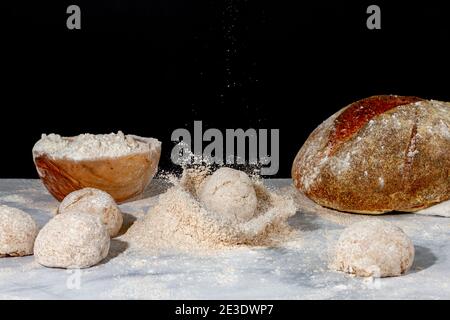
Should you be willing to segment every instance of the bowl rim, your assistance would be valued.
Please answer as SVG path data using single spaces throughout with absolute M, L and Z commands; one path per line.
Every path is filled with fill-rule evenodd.
M 43 151 L 36 152 L 35 148 L 38 143 L 42 138 L 37 141 L 33 147 L 32 151 L 33 159 L 36 166 L 36 158 L 44 156 L 51 159 L 56 161 L 60 160 L 76 162 L 86 162 L 101 161 L 109 159 L 118 159 L 135 155 L 150 154 L 148 155 L 159 154 L 157 161 L 159 162 L 160 155 L 162 142 L 155 138 L 149 137 L 144 137 L 136 135 L 130 134 L 126 135 L 130 137 L 149 146 L 149 150 L 140 152 L 138 151 L 134 151 L 123 155 L 115 156 L 96 156 L 91 158 L 79 159 L 75 159 L 68 157 L 58 157 L 52 156 L 49 152 Z M 71 140 L 78 136 L 61 136 L 62 140 L 63 139 Z

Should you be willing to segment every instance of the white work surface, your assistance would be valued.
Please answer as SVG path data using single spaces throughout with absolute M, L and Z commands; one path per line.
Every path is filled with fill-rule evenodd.
M 276 248 L 257 248 L 241 247 L 203 256 L 168 253 L 160 255 L 147 255 L 129 250 L 126 243 L 118 239 L 112 240 L 109 257 L 98 266 L 80 271 L 44 268 L 35 262 L 33 256 L 14 258 L 0 258 L 0 299 L 450 299 L 450 218 L 411 214 L 395 214 L 380 216 L 397 224 L 411 237 L 415 245 L 416 255 L 413 267 L 406 275 L 394 278 L 374 279 L 363 279 L 328 270 L 328 265 L 333 246 L 345 225 L 371 217 L 341 213 L 320 208 L 302 197 L 300 209 L 290 222 L 295 231 L 293 238 Z M 0 203 L 21 209 L 31 214 L 41 227 L 50 219 L 57 204 L 38 180 L 0 180 Z M 146 213 L 164 187 L 160 181 L 155 180 L 145 194 L 144 199 L 121 205 L 127 224 Z M 290 179 L 266 180 L 267 185 L 275 188 L 290 185 Z

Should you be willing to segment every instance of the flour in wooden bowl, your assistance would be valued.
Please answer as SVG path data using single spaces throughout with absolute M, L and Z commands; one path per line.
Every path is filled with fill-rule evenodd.
M 161 152 L 161 143 L 153 138 L 148 138 L 131 135 L 124 135 L 121 131 L 117 133 L 95 135 L 91 134 L 83 134 L 73 137 L 63 137 L 54 134 L 48 135 L 43 135 L 33 148 L 33 159 L 40 178 L 48 190 L 57 200 L 61 201 L 71 192 L 88 187 L 102 190 L 110 194 L 114 199 L 118 203 L 140 196 L 157 171 Z
M 74 160 L 87 160 L 101 158 L 113 158 L 133 154 L 149 152 L 152 147 L 159 147 L 160 143 L 156 139 L 152 139 L 152 143 L 145 143 L 138 138 L 132 135 L 126 135 L 119 131 L 118 133 L 102 134 L 97 135 L 91 134 L 83 134 L 73 137 L 63 137 L 57 134 L 43 134 L 41 138 L 36 144 L 33 149 L 34 156 L 41 154 L 46 154 L 51 157 L 59 159 L 64 158 Z

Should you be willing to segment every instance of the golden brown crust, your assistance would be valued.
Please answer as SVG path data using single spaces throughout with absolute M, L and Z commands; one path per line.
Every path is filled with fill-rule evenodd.
M 336 127 L 348 128 L 340 123 L 351 114 L 348 110 L 353 104 L 335 114 L 318 127 L 309 137 L 297 155 L 292 168 L 292 175 L 295 185 L 318 204 L 342 211 L 376 214 L 392 211 L 416 211 L 450 198 L 450 104 L 436 101 L 424 101 L 417 98 L 394 97 L 400 101 L 415 101 L 389 108 L 378 114 L 361 118 L 366 120 L 365 124 L 355 119 L 358 129 L 336 142 Z
M 334 128 L 330 135 L 329 142 L 333 148 L 349 139 L 373 118 L 394 108 L 402 105 L 409 104 L 424 100 L 417 97 L 408 97 L 396 96 L 382 95 L 380 96 L 374 96 L 357 101 L 349 105 L 334 121 Z

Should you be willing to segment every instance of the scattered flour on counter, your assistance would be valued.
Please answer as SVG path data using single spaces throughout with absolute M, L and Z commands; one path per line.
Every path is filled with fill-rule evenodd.
M 18 194 L 14 194 L 0 195 L 0 205 L 4 204 L 9 205 L 23 207 L 31 207 L 34 209 L 38 209 L 43 211 L 51 215 L 53 215 L 57 208 L 58 203 L 51 198 L 50 197 L 50 201 L 40 199 L 36 199 L 36 190 L 27 190 L 23 192 L 27 194 L 27 197 Z
M 126 135 L 119 131 L 118 133 L 102 134 L 97 135 L 91 134 L 83 134 L 73 137 L 62 137 L 56 134 L 43 134 L 41 138 L 35 145 L 33 149 L 34 156 L 46 154 L 54 158 L 65 158 L 75 160 L 83 160 L 104 157 L 115 157 L 128 155 L 132 154 L 149 152 L 151 148 L 159 146 L 160 142 L 155 139 L 149 139 L 150 144 L 139 140 L 134 136 L 130 135 Z
M 137 221 L 122 238 L 129 243 L 131 248 L 153 251 L 159 251 L 167 249 L 189 252 L 215 250 L 223 248 L 242 245 L 259 246 L 265 246 L 276 245 L 282 239 L 290 235 L 292 231 L 286 220 L 295 214 L 296 208 L 293 199 L 289 196 L 281 194 L 268 190 L 259 179 L 252 179 L 258 202 L 255 216 L 248 221 L 230 220 L 210 211 L 198 200 L 197 193 L 207 175 L 205 169 L 186 169 L 181 177 L 175 184 L 159 197 L 158 203 L 150 210 L 144 218 Z
M 8 202 L 12 203 L 21 204 L 23 205 L 32 203 L 32 199 L 28 199 L 21 195 L 11 194 L 8 195 L 0 196 L 0 201 L 4 202 Z
M 0 281 L 4 281 L 6 279 L 11 278 L 11 276 L 17 276 L 18 271 L 14 268 L 7 268 L 3 267 L 2 269 L 1 267 L 0 277 Z
M 147 276 L 140 276 L 135 278 L 125 277 L 124 278 L 118 277 L 114 278 L 113 283 L 113 289 L 100 295 L 102 299 L 122 299 L 125 297 L 132 300 L 141 299 L 170 299 L 174 297 L 174 293 L 173 290 L 167 288 L 162 284 L 157 283 L 154 276 L 149 275 Z
M 13 267 L 1 267 L 0 270 L 0 282 L 4 283 L 5 282 L 9 279 L 13 279 L 19 277 L 19 276 L 24 277 L 28 277 L 30 278 L 34 276 L 33 271 L 34 271 L 40 268 L 39 264 L 37 262 L 33 261 L 31 262 L 27 262 L 23 264 L 18 266 L 16 265 Z M 18 258 L 16 259 L 25 259 L 22 257 Z
M 426 215 L 439 216 L 446 217 L 450 217 L 450 200 L 448 200 L 435 205 L 430 207 L 416 212 L 418 214 Z
M 329 208 L 323 207 L 317 204 L 312 200 L 308 198 L 305 194 L 299 191 L 293 186 L 283 188 L 280 192 L 284 194 L 288 195 L 293 198 L 298 211 L 302 213 L 308 213 L 316 215 L 326 220 L 342 226 L 347 226 L 353 223 L 360 221 L 367 220 L 372 217 L 368 215 L 355 214 L 337 211 Z
M 217 284 L 220 286 L 227 286 L 232 285 L 238 282 L 239 278 L 239 276 L 237 273 L 236 269 L 232 267 L 227 267 L 223 269 L 221 273 L 220 273 L 216 276 Z

